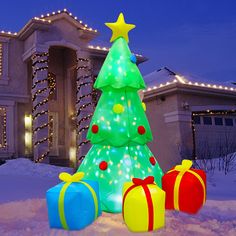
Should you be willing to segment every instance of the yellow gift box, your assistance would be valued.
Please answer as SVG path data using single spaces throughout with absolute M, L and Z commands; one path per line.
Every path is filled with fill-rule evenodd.
M 124 184 L 123 189 L 123 197 L 122 210 L 123 218 L 129 230 L 135 232 L 145 232 L 155 230 L 164 226 L 165 224 L 165 192 L 154 183 L 154 177 L 150 176 L 143 180 L 137 178 L 133 178 L 132 182 L 128 182 Z

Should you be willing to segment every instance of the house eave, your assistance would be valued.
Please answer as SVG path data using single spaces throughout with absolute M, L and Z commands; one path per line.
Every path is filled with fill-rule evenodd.
M 30 35 L 36 30 L 48 30 L 51 24 L 50 21 L 44 21 L 33 19 L 32 19 L 19 31 L 18 35 L 19 39 L 23 40 L 27 38 Z
M 236 91 L 226 90 L 225 89 L 211 88 L 186 84 L 178 83 L 174 83 L 161 87 L 156 88 L 149 91 L 148 90 L 144 92 L 144 100 L 151 100 L 156 98 L 157 97 L 165 95 L 169 95 L 175 93 L 189 94 L 200 95 L 212 96 L 232 98 L 236 99 Z
M 88 46 L 85 50 L 89 52 L 92 57 L 96 57 L 105 58 L 107 55 L 109 51 L 109 48 L 102 49 L 100 46 L 99 49 L 95 47 L 91 48 L 91 46 Z M 140 64 L 148 60 L 149 59 L 141 55 L 137 54 L 136 53 L 137 60 L 137 64 Z

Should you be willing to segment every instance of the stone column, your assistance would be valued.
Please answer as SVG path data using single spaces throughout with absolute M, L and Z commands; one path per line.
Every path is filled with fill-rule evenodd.
M 93 94 L 93 82 L 94 84 L 91 62 L 86 53 L 81 51 L 77 51 L 77 59 L 78 63 L 77 70 L 77 95 L 76 108 L 77 130 L 77 161 L 76 165 L 78 166 L 82 161 L 90 148 L 90 144 L 86 137 L 89 126 L 94 109 Z
M 48 52 L 35 52 L 32 57 L 32 70 L 33 74 L 32 79 L 32 87 L 31 91 L 32 99 L 32 106 L 33 128 L 33 142 L 34 158 L 35 162 L 45 161 L 46 162 L 48 161 L 49 145 L 49 133 L 48 102 L 49 91 L 48 84 Z

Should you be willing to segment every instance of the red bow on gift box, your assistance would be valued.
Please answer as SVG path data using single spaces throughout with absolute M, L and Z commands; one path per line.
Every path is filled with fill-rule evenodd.
M 149 176 L 144 179 L 143 180 L 139 178 L 133 178 L 132 181 L 133 182 L 135 186 L 144 185 L 150 184 L 154 184 L 154 178 L 153 176 Z
M 151 184 L 155 184 L 153 176 L 149 176 L 144 179 L 136 178 L 134 178 L 132 179 L 133 185 L 132 185 L 128 188 L 124 194 L 123 198 L 122 207 L 122 214 L 124 219 L 124 204 L 127 194 L 133 189 L 140 186 L 142 187 L 144 192 L 145 192 L 145 196 L 147 201 L 148 215 L 148 231 L 152 231 L 153 230 L 154 222 L 154 208 L 152 200 L 152 196 L 150 191 L 147 185 Z

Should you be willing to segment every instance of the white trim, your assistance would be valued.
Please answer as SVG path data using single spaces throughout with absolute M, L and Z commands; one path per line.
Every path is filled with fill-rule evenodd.
M 191 106 L 190 108 L 192 112 L 197 111 L 215 110 L 236 110 L 236 105 L 206 105 L 202 106 Z
M 166 113 L 164 115 L 164 119 L 165 123 L 178 122 L 191 122 L 191 112 L 189 111 L 172 111 L 174 112 Z

